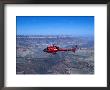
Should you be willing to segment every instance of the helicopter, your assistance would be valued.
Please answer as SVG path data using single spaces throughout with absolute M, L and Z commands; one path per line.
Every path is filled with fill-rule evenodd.
M 60 51 L 71 51 L 75 53 L 76 51 L 77 49 L 78 51 L 78 48 L 76 44 L 74 48 L 68 48 L 70 49 L 65 48 L 61 48 L 58 46 L 54 44 L 49 46 L 43 50 L 45 52 L 55 54 Z

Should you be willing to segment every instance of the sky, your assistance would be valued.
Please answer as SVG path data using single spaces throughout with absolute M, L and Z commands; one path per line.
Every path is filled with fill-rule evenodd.
M 16 16 L 16 23 L 17 35 L 66 35 L 81 36 L 93 36 L 94 34 L 94 16 Z

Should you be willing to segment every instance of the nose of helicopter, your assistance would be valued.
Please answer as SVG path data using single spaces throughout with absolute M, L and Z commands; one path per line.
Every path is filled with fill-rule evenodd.
M 45 52 L 47 52 L 47 49 L 42 50 Z

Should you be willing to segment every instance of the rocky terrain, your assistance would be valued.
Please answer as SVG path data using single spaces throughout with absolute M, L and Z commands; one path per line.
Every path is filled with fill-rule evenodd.
M 92 38 L 92 40 L 88 38 L 82 37 L 62 37 L 58 37 L 43 36 L 45 37 L 37 36 L 32 36 L 28 37 L 22 36 L 17 36 L 17 44 L 16 51 L 17 49 L 16 60 L 16 74 L 94 74 L 94 42 Z M 71 52 L 58 52 L 58 53 L 53 55 L 53 54 L 43 52 L 43 49 L 47 47 L 47 46 L 51 44 L 54 43 L 61 47 L 70 48 L 74 46 L 76 44 L 80 47 L 79 50 L 74 53 L 70 51 Z

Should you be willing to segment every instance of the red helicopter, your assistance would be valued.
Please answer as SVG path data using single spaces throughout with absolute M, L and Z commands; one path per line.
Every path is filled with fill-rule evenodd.
M 65 48 L 61 48 L 57 46 L 54 44 L 52 45 L 51 45 L 44 49 L 43 51 L 49 53 L 56 54 L 56 52 L 61 51 L 71 51 L 75 53 L 75 52 L 78 48 L 76 44 L 74 48 L 67 49 Z

